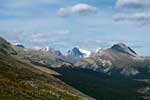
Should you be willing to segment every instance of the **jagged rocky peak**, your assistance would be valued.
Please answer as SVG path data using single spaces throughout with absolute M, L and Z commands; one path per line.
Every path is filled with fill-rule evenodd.
M 83 57 L 84 54 L 78 49 L 80 48 L 74 47 L 73 49 L 68 51 L 67 54 L 69 56 L 82 57 Z
M 119 44 L 115 44 L 110 48 L 112 49 L 120 52 L 123 53 L 134 56 L 137 56 L 137 53 L 129 47 L 127 46 L 123 43 L 117 43 Z
M 90 56 L 91 54 L 91 52 L 87 50 L 82 49 L 77 47 L 74 47 L 71 51 L 70 49 L 67 53 L 67 56 L 77 57 L 82 58 L 86 58 Z
M 73 52 L 75 56 L 79 56 L 84 54 L 79 50 L 80 49 L 76 47 L 72 49 Z

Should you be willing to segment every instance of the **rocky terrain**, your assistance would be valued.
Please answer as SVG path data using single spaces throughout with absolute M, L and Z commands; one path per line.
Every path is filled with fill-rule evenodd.
M 150 59 L 147 57 L 143 57 L 139 56 L 136 52 L 129 47 L 122 43 L 115 44 L 111 48 L 105 49 L 100 49 L 94 52 L 90 52 L 77 48 L 73 48 L 72 50 L 68 51 L 66 55 L 63 55 L 59 50 L 49 49 L 50 48 L 36 50 L 34 49 L 29 49 L 22 45 L 13 45 L 8 42 L 2 38 L 0 38 L 0 95 L 0 99 L 5 100 L 49 100 L 96 100 L 149 100 L 150 96 L 150 81 L 149 83 L 150 75 Z
M 119 43 L 114 45 L 110 48 L 102 50 L 100 49 L 99 51 L 95 52 L 92 53 L 90 57 L 83 59 L 77 62 L 75 65 L 77 67 L 90 69 L 95 71 L 107 73 L 108 75 L 117 76 L 121 75 L 126 76 L 135 76 L 139 74 L 146 73 L 149 75 L 148 73 L 150 72 L 150 60 L 146 59 L 144 59 L 144 57 L 139 56 L 136 52 L 129 47 L 122 43 Z
M 32 63 L 32 64 L 41 65 L 47 67 L 55 67 L 68 66 L 72 66 L 72 64 L 67 62 L 63 60 L 61 55 L 60 51 L 53 50 L 51 49 L 47 51 L 48 50 L 42 50 L 44 49 L 39 50 L 31 49 L 27 49 L 21 48 L 17 46 L 13 45 L 13 49 L 17 52 L 17 55 L 13 57 L 21 58 L 20 59 L 26 60 Z
M 44 68 L 41 66 L 34 65 L 34 64 L 25 59 L 19 58 L 20 56 L 12 47 L 12 45 L 2 38 L 0 38 L 0 100 L 91 100 L 93 99 L 87 96 L 75 89 L 56 78 L 52 76 L 55 75 L 60 75 L 60 74 L 52 70 L 45 68 Z M 21 57 L 25 57 L 26 58 L 27 57 L 23 56 Z

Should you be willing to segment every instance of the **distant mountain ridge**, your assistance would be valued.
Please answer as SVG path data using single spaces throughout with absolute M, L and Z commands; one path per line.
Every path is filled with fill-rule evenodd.
M 89 69 L 106 73 L 110 75 L 114 75 L 114 74 L 118 75 L 118 74 L 127 76 L 131 76 L 139 74 L 143 71 L 140 71 L 145 69 L 145 72 L 149 73 L 150 65 L 150 61 L 147 62 L 149 63 L 145 63 L 146 60 L 142 57 L 141 57 L 134 51 L 129 47 L 122 43 L 119 43 L 114 45 L 110 48 L 101 50 L 97 52 L 96 52 L 89 57 L 81 60 L 76 63 L 75 65 L 76 67 L 85 68 Z
M 145 71 L 144 73 L 149 73 L 150 69 L 150 60 L 147 58 L 139 56 L 135 51 L 123 43 L 119 43 L 112 45 L 112 47 L 104 49 L 98 49 L 94 51 L 91 52 L 86 50 L 80 49 L 82 48 L 75 47 L 71 50 L 68 51 L 65 55 L 61 53 L 61 51 L 60 50 L 56 50 L 52 48 L 47 47 L 43 49 L 37 50 L 29 50 L 27 49 L 24 51 L 16 49 L 19 54 L 25 58 L 30 60 L 31 62 L 40 64 L 45 65 L 51 67 L 59 67 L 63 66 L 74 67 L 89 69 L 96 71 L 102 72 L 111 75 L 115 75 L 115 76 L 119 74 L 125 76 L 134 76 L 142 73 L 143 69 Z

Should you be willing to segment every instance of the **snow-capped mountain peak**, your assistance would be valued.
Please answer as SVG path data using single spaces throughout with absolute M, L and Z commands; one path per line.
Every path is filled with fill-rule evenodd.
M 91 52 L 83 49 L 79 48 L 80 52 L 83 53 L 84 57 L 85 58 L 90 56 Z
M 74 49 L 68 51 L 66 55 L 67 56 L 77 57 L 81 58 L 85 58 L 90 56 L 91 52 L 77 47 L 72 48 Z

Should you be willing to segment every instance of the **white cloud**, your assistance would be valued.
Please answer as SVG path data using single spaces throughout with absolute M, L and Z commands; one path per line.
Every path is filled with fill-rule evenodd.
M 56 30 L 58 31 L 53 31 L 45 33 L 39 33 L 33 34 L 29 37 L 36 38 L 44 38 L 49 37 L 53 35 L 66 35 L 70 33 L 70 31 L 68 30 Z
M 147 22 L 147 24 L 150 23 L 150 13 L 142 12 L 136 12 L 134 13 L 120 13 L 115 15 L 114 18 L 116 21 L 120 21 L 124 20 L 135 21 L 141 22 L 146 24 Z
M 121 20 L 135 20 L 139 21 L 143 20 L 141 21 L 146 20 L 150 20 L 150 13 L 138 12 L 136 13 L 120 13 L 115 15 L 114 18 L 114 19 L 118 21 Z
M 0 0 L 0 15 L 3 16 L 19 17 L 24 17 L 43 16 L 51 14 L 48 12 L 53 12 L 48 9 L 52 7 L 53 4 L 53 6 L 61 3 L 66 0 Z
M 150 6 L 150 0 L 117 0 L 116 5 L 116 6 L 119 10 L 120 12 L 116 14 L 115 13 L 114 20 L 117 21 L 125 21 L 136 22 L 142 25 L 149 24 L 150 24 L 150 10 L 149 12 L 150 8 L 149 10 Z M 124 10 L 125 9 L 127 10 Z
M 143 8 L 150 6 L 150 0 L 118 0 L 116 4 L 117 7 L 137 7 L 135 8 L 140 7 L 145 7 Z
M 84 4 L 80 3 L 82 4 L 77 4 L 73 6 L 65 8 L 60 8 L 58 12 L 59 15 L 62 16 L 66 16 L 74 14 L 95 14 L 97 12 L 97 8 L 87 4 Z
M 18 8 L 18 7 L 22 8 L 20 7 L 25 7 L 34 6 L 46 4 L 55 4 L 60 3 L 65 0 L 10 0 L 12 1 L 8 0 L 4 0 L 6 1 L 0 1 L 1 2 L 3 3 L 1 4 L 0 5 L 2 5 L 4 7 Z

